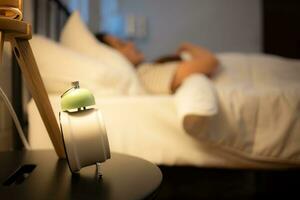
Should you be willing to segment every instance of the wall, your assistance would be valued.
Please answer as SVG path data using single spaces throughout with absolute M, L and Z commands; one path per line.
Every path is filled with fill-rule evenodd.
M 200 45 L 204 45 L 214 51 L 220 52 L 225 51 L 258 52 L 261 51 L 261 4 L 260 0 L 153 0 L 149 1 L 143 0 L 119 0 L 119 8 L 123 14 L 133 14 L 139 16 L 145 16 L 148 21 L 148 35 L 146 39 L 138 42 L 141 48 L 146 54 L 148 58 L 152 59 L 160 55 L 169 53 L 174 51 L 181 41 L 189 41 Z
M 98 32 L 100 28 L 100 6 L 101 0 L 60 0 L 72 11 L 77 10 L 80 12 L 81 16 L 86 23 L 87 23 L 89 27 L 92 32 Z
M 98 32 L 100 28 L 100 0 L 89 0 L 89 26 L 92 32 Z

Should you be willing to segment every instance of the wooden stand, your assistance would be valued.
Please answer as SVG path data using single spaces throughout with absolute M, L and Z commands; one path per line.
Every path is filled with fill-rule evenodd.
M 45 87 L 40 74 L 32 51 L 28 40 L 32 38 L 31 25 L 27 23 L 22 21 L 4 18 L 0 18 L 0 63 L 2 59 L 2 55 L 3 45 L 4 41 L 10 41 L 13 51 L 16 57 L 27 85 L 36 104 L 45 126 L 47 130 L 56 152 L 59 158 L 65 158 L 63 146 L 61 133 L 50 103 L 48 97 Z

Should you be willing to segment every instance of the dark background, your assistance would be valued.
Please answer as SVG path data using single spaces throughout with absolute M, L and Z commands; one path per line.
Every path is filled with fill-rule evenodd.
M 293 58 L 300 58 L 300 1 L 294 0 L 263 0 L 263 49 L 265 53 L 274 54 L 286 57 Z

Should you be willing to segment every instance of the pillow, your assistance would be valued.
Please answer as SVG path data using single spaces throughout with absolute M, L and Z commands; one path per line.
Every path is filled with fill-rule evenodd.
M 130 83 L 127 79 L 121 78 L 120 73 L 116 70 L 108 67 L 103 63 L 97 60 L 87 57 L 60 45 L 57 43 L 41 36 L 34 35 L 33 39 L 30 42 L 42 77 L 47 91 L 50 93 L 61 94 L 71 87 L 70 83 L 76 80 L 80 81 L 80 85 L 93 91 L 95 95 L 107 96 L 108 95 L 123 95 L 127 93 L 127 88 Z
M 98 41 L 93 34 L 89 31 L 87 27 L 81 19 L 79 12 L 74 12 L 70 17 L 67 22 L 61 34 L 60 39 L 61 44 L 74 50 L 98 60 L 106 64 L 108 68 L 112 68 L 118 70 L 123 79 L 128 79 L 130 83 L 128 90 L 128 95 L 136 94 L 140 94 L 144 93 L 144 90 L 139 82 L 138 78 L 133 66 L 131 64 L 123 55 L 116 50 Z

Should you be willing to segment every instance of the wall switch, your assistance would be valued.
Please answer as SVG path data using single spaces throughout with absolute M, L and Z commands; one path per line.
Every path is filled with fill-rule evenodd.
M 141 16 L 137 18 L 136 23 L 136 35 L 139 39 L 143 39 L 146 38 L 147 34 L 147 18 L 145 16 Z
M 136 39 L 144 39 L 147 35 L 147 18 L 144 16 L 139 16 L 132 14 L 128 14 L 125 18 L 125 34 L 127 38 Z
M 135 38 L 136 34 L 136 16 L 131 14 L 127 14 L 129 15 L 126 15 L 126 19 L 125 24 L 126 24 L 125 29 L 125 33 L 127 38 Z

